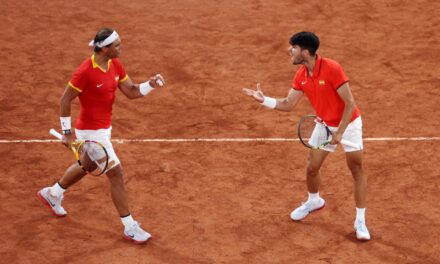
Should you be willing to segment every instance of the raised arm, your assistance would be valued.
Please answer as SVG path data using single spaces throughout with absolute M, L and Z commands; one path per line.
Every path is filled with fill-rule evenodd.
M 151 77 L 149 81 L 143 83 L 137 84 L 133 83 L 129 76 L 125 81 L 122 81 L 119 85 L 119 87 L 121 91 L 127 98 L 132 99 L 133 99 L 145 96 L 147 94 L 157 87 L 161 86 L 165 83 L 164 78 L 160 75 L 158 74 L 152 77 Z
M 263 92 L 261 90 L 259 82 L 257 85 L 257 89 L 255 90 L 247 88 L 243 88 L 243 92 L 254 99 L 259 102 L 263 105 L 269 108 L 287 112 L 292 111 L 299 101 L 303 95 L 304 92 L 293 89 L 290 90 L 287 96 L 288 97 L 276 99 L 271 97 L 264 96 Z
M 304 92 L 293 89 L 292 88 L 289 92 L 287 98 L 277 99 L 276 109 L 282 111 L 292 111 L 295 107 L 299 101 L 302 97 Z

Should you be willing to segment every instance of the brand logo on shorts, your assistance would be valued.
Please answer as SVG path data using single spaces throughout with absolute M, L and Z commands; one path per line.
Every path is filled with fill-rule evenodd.
M 99 88 L 105 83 L 100 83 L 102 84 L 97 84 L 97 86 L 95 87 Z
M 115 79 L 115 81 L 118 81 L 119 80 L 119 76 L 116 76 Z
M 305 85 L 307 82 L 308 81 L 303 81 L 302 80 L 301 85 Z

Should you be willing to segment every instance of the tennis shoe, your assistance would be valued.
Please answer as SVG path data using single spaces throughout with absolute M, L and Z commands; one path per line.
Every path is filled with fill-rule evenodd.
M 147 240 L 151 238 L 151 234 L 143 230 L 138 222 L 134 221 L 134 222 L 129 228 L 125 228 L 124 233 L 124 237 L 125 239 L 133 241 L 136 244 L 142 244 L 146 242 L 147 242 Z
M 319 197 L 318 201 L 313 201 L 309 200 L 294 210 L 290 215 L 291 219 L 295 221 L 299 221 L 303 219 L 310 213 L 317 210 L 322 209 L 325 205 L 325 201 L 323 198 Z
M 54 196 L 50 194 L 50 187 L 46 187 L 42 189 L 37 193 L 37 195 L 38 199 L 45 205 L 50 208 L 53 214 L 58 217 L 62 217 L 66 215 L 67 215 L 67 213 L 63 207 L 62 208 L 61 203 L 63 199 L 63 194 L 59 197 Z
M 358 240 L 367 241 L 371 239 L 370 233 L 369 232 L 364 221 L 355 221 L 354 226 L 354 228 L 356 232 L 356 236 Z

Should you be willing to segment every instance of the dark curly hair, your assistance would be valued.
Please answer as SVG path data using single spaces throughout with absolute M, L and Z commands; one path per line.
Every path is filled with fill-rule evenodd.
M 315 33 L 311 32 L 302 31 L 304 32 L 299 32 L 295 34 L 291 37 L 289 42 L 292 46 L 297 45 L 303 49 L 307 49 L 312 56 L 315 55 L 317 50 L 318 50 L 320 43 L 319 39 Z

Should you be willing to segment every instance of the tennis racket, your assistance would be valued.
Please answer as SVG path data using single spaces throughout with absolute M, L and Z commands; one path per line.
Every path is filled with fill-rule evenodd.
M 75 158 L 82 169 L 86 172 L 93 175 L 98 176 L 104 173 L 108 166 L 108 154 L 104 146 L 98 142 L 90 140 L 83 141 L 78 141 L 72 142 L 70 148 L 74 154 Z M 50 129 L 49 133 L 57 138 L 61 140 L 63 136 L 54 129 Z
M 298 136 L 301 143 L 305 146 L 312 149 L 321 149 L 330 144 L 332 137 L 332 133 L 328 127 L 325 122 L 315 115 L 307 115 L 300 118 L 298 126 Z M 359 146 L 352 142 L 342 139 L 340 143 L 355 148 L 359 148 Z

